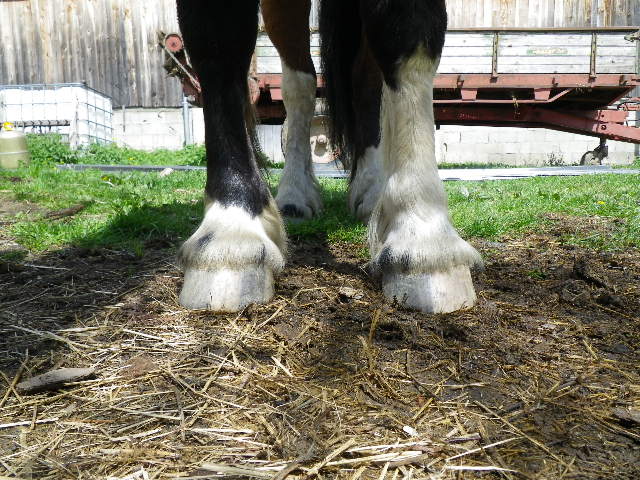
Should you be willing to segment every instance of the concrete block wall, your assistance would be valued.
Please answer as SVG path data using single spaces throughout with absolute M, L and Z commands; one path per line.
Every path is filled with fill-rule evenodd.
M 114 141 L 119 145 L 147 151 L 163 148 L 173 150 L 182 148 L 185 142 L 184 133 L 183 112 L 181 108 L 129 108 L 125 109 L 115 109 L 113 116 L 113 123 Z M 204 123 L 201 108 L 191 108 L 188 124 L 192 131 L 196 143 L 204 143 Z
M 436 154 L 439 162 L 455 163 L 483 163 L 504 164 L 512 166 L 563 164 L 567 165 L 578 164 L 584 152 L 595 148 L 600 143 L 597 138 L 544 129 L 496 127 L 467 127 L 444 125 L 436 133 Z M 184 129 L 182 108 L 145 109 L 131 108 L 124 111 L 120 109 L 114 111 L 113 119 L 114 139 L 118 144 L 144 150 L 151 150 L 159 148 L 178 149 L 184 145 Z M 281 125 L 259 125 L 258 134 L 264 152 L 275 162 L 284 161 L 280 145 Z M 609 156 L 604 163 L 611 164 L 627 164 L 632 162 L 636 156 L 640 156 L 640 146 L 626 143 L 609 141 Z M 192 130 L 192 138 L 195 143 L 204 143 L 204 125 L 202 108 L 191 108 L 188 124 Z
M 449 163 L 496 163 L 514 166 L 538 166 L 558 164 L 570 165 L 579 163 L 583 154 L 599 145 L 599 139 L 592 137 L 536 128 L 482 127 L 464 127 L 443 125 L 436 133 L 436 148 L 438 161 Z M 640 146 L 622 142 L 608 141 L 609 157 L 603 161 L 608 164 L 627 164 L 632 162 L 635 157 L 640 155 Z

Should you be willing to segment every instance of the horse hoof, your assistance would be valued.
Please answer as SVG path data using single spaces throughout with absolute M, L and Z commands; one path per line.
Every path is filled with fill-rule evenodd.
M 383 274 L 382 283 L 384 295 L 390 300 L 398 302 L 402 306 L 427 313 L 448 313 L 473 306 L 476 300 L 476 296 L 469 267 L 465 266 L 456 266 L 445 272 L 439 272 L 411 274 L 406 274 L 399 272 L 395 272 Z
M 274 280 L 272 271 L 264 266 L 256 265 L 254 266 L 246 266 L 241 270 L 223 268 L 213 271 L 209 271 L 193 269 L 187 269 L 184 274 L 184 282 L 179 301 L 182 306 L 189 309 L 202 309 L 220 312 L 236 312 L 252 303 L 267 303 L 274 295 Z
M 281 214 L 287 221 L 296 223 L 311 219 L 313 216 L 313 211 L 309 207 L 299 208 L 298 206 L 291 204 L 285 204 L 281 209 Z

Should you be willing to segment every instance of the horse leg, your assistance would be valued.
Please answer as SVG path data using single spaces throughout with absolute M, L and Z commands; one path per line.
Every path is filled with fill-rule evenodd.
M 257 35 L 258 0 L 213 1 L 207 0 L 178 0 L 178 16 L 186 47 L 203 88 L 207 172 L 204 219 L 196 231 L 184 244 L 178 254 L 184 273 L 184 282 L 179 303 L 188 308 L 235 312 L 250 303 L 269 301 L 273 294 L 273 277 L 283 269 L 286 237 L 279 212 L 259 171 L 250 141 L 245 114 L 248 103 L 247 74 Z
M 266 29 L 281 58 L 283 75 L 282 92 L 287 115 L 287 138 L 285 148 L 285 164 L 276 199 L 276 203 L 284 215 L 291 218 L 303 218 L 308 219 L 320 212 L 322 205 L 318 184 L 313 169 L 310 141 L 311 123 L 315 108 L 317 80 L 309 49 L 310 42 L 309 15 L 311 4 L 310 0 L 262 0 L 262 11 Z
M 382 87 L 382 76 L 364 35 L 360 44 L 360 49 L 356 58 L 352 74 L 353 82 L 353 103 L 355 126 L 355 143 L 354 147 L 348 198 L 348 205 L 351 212 L 364 223 L 368 223 L 383 186 L 383 170 L 382 153 L 380 147 L 380 102 Z
M 428 312 L 448 312 L 473 305 L 476 298 L 469 267 L 481 262 L 479 254 L 460 237 L 452 225 L 448 210 L 446 194 L 438 174 L 434 144 L 433 83 L 443 45 L 446 26 L 445 0 L 426 2 L 387 2 L 383 0 L 360 0 L 367 39 L 383 76 L 381 115 L 381 147 L 383 155 L 385 184 L 369 224 L 369 240 L 373 264 L 382 275 L 383 290 L 387 297 L 409 307 Z

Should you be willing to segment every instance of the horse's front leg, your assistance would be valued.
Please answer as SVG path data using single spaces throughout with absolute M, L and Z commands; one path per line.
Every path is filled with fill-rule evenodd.
M 433 83 L 444 39 L 446 16 L 444 1 L 397 3 L 393 5 L 379 0 L 362 0 L 366 33 L 374 55 L 384 76 L 381 112 L 381 140 L 385 183 L 369 224 L 369 240 L 374 265 L 382 275 L 383 290 L 387 297 L 409 307 L 428 312 L 449 312 L 474 304 L 476 297 L 470 273 L 470 267 L 481 262 L 478 253 L 460 237 L 452 225 L 448 210 L 446 194 L 438 174 L 434 144 Z M 401 34 L 394 30 L 396 25 L 403 25 Z
M 247 75 L 257 33 L 258 0 L 237 0 L 233 2 L 201 0 L 179 0 L 178 15 L 186 47 L 203 88 L 206 151 L 207 155 L 207 180 L 205 190 L 205 216 L 200 226 L 181 248 L 179 258 L 184 271 L 184 282 L 179 303 L 188 308 L 222 311 L 236 311 L 253 302 L 264 303 L 272 298 L 274 278 L 283 268 L 286 248 L 286 237 L 279 212 L 258 169 L 248 133 L 245 112 L 248 104 Z

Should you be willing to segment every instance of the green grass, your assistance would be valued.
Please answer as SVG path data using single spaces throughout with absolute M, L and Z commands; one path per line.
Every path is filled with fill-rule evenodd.
M 565 239 L 572 243 L 583 243 L 600 249 L 619 248 L 629 246 L 640 247 L 640 191 L 638 187 L 639 175 L 592 175 L 577 177 L 542 177 L 509 181 L 448 183 L 447 187 L 452 215 L 455 224 L 464 237 L 480 237 L 495 240 L 507 235 L 521 234 L 539 229 L 545 222 L 544 213 L 560 213 L 577 217 L 605 217 L 622 220 L 609 235 L 596 232 L 583 237 L 579 236 Z
M 194 231 L 202 215 L 202 195 L 205 172 L 176 172 L 162 179 L 157 173 L 105 174 L 95 170 L 78 172 L 57 170 L 52 166 L 67 155 L 76 155 L 55 142 L 40 144 L 31 166 L 17 171 L 0 171 L 0 189 L 19 200 L 34 202 L 48 210 L 58 210 L 81 203 L 87 207 L 74 216 L 56 220 L 44 218 L 40 215 L 22 215 L 8 228 L 9 234 L 25 247 L 35 252 L 68 246 L 103 247 L 129 250 L 140 255 L 148 243 L 158 241 L 177 246 Z M 609 231 L 567 234 L 565 241 L 603 249 L 640 247 L 640 175 L 599 175 L 576 177 L 554 177 L 485 182 L 450 182 L 446 184 L 454 224 L 465 238 L 477 237 L 494 240 L 509 236 L 525 235 L 545 227 L 545 213 L 556 212 L 577 217 L 603 217 L 623 220 L 611 223 Z M 288 225 L 289 236 L 295 241 L 318 236 L 330 242 L 344 242 L 361 245 L 365 242 L 366 228 L 352 217 L 346 207 L 347 185 L 344 180 L 320 179 L 325 208 L 321 216 L 313 220 Z M 274 190 L 278 179 L 270 177 L 270 184 Z M 153 152 L 155 159 L 166 153 Z M 10 177 L 21 177 L 22 181 L 12 181 Z
M 28 146 L 33 162 L 37 164 L 55 164 L 66 163 L 140 165 L 190 165 L 197 166 L 205 164 L 205 153 L 204 146 L 199 145 L 189 146 L 177 151 L 166 150 L 162 149 L 150 152 L 121 147 L 114 144 L 108 145 L 95 144 L 88 147 L 75 150 L 71 149 L 61 136 L 56 134 L 44 135 L 29 134 L 27 138 Z
M 29 249 L 37 251 L 69 245 L 88 247 L 106 246 L 127 249 L 137 253 L 147 241 L 160 239 L 173 243 L 188 235 L 197 223 L 202 211 L 201 193 L 204 176 L 203 172 L 187 172 L 162 178 L 155 174 L 134 173 L 122 175 L 108 175 L 94 170 L 81 172 L 61 171 L 45 167 L 34 167 L 11 174 L 23 177 L 26 181 L 10 184 L 16 199 L 35 202 L 49 210 L 58 210 L 81 203 L 87 207 L 76 215 L 58 220 L 43 218 L 27 218 L 14 224 L 9 230 L 17 241 Z M 1 180 L 7 176 L 3 171 L 0 175 L 0 188 L 5 189 L 6 184 Z
M 88 147 L 75 150 L 71 149 L 61 136 L 56 134 L 49 134 L 43 135 L 27 134 L 28 147 L 34 162 L 40 164 L 70 164 L 133 165 L 172 166 L 176 165 L 201 166 L 206 165 L 205 154 L 205 149 L 203 145 L 192 145 L 179 150 L 167 150 L 161 149 L 150 152 L 118 146 L 114 144 L 108 145 L 95 144 Z M 471 162 L 465 163 L 443 163 L 438 166 L 442 169 L 504 168 L 510 168 L 508 164 L 483 164 Z M 265 155 L 261 153 L 263 164 L 270 168 L 281 169 L 285 166 L 283 162 L 274 162 Z
M 123 147 L 114 144 L 106 145 L 96 144 L 75 150 L 70 148 L 61 135 L 53 134 L 39 135 L 30 133 L 27 137 L 28 146 L 33 162 L 39 164 L 74 164 L 127 165 L 174 166 L 176 165 L 197 166 L 206 166 L 205 145 L 191 145 L 178 150 L 159 149 L 151 152 Z M 271 162 L 269 158 L 262 154 L 264 164 L 271 168 L 282 168 L 283 164 Z

